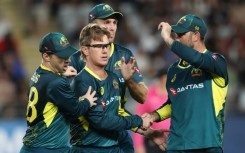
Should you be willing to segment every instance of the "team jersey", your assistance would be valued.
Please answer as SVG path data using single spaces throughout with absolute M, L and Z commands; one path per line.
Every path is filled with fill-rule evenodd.
M 131 113 L 124 109 L 127 98 L 126 95 L 126 84 L 124 80 L 120 70 L 121 62 L 121 58 L 124 57 L 125 57 L 125 61 L 127 64 L 130 60 L 130 58 L 134 56 L 132 52 L 129 50 L 117 44 L 112 43 L 111 45 L 111 49 L 110 56 L 108 63 L 105 67 L 105 69 L 114 73 L 119 77 L 120 84 L 122 84 L 121 89 L 122 87 L 122 93 L 121 97 L 122 97 L 121 103 L 121 107 L 119 111 L 119 114 L 122 116 L 129 116 L 132 114 Z M 72 66 L 79 72 L 85 67 L 86 63 L 84 60 L 81 60 L 81 51 L 79 51 L 77 52 L 71 56 L 71 60 L 70 65 Z M 143 78 L 139 70 L 136 61 L 135 65 L 136 67 L 136 71 L 133 75 L 133 79 L 138 83 L 143 82 Z M 138 128 L 134 128 L 130 130 L 136 131 L 137 129 Z
M 176 41 L 171 45 L 171 50 L 178 55 L 181 59 L 169 67 L 166 86 L 168 93 L 168 101 L 158 109 L 156 110 L 161 120 L 171 117 L 170 133 L 167 142 L 168 150 L 179 150 L 196 149 L 214 147 L 222 147 L 223 143 L 224 115 L 224 111 L 226 96 L 228 88 L 228 78 L 227 65 L 224 57 L 217 53 L 215 53 L 205 50 L 202 54 Z
M 60 148 L 69 146 L 69 126 L 68 119 L 77 118 L 82 115 L 90 108 L 90 104 L 88 100 L 83 100 L 83 102 L 78 102 L 78 98 L 75 97 L 75 93 L 71 90 L 70 85 L 67 78 L 61 76 L 61 75 L 53 73 L 50 69 L 42 65 L 36 69 L 36 71 L 31 78 L 28 94 L 29 96 L 29 100 L 27 108 L 26 118 L 27 122 L 27 128 L 26 133 L 23 139 L 24 145 L 30 147 L 41 147 L 54 149 L 55 148 Z
M 80 96 L 84 94 L 87 90 L 89 86 L 92 86 L 92 91 L 96 91 L 97 105 L 93 107 L 82 117 L 75 121 L 71 125 L 71 144 L 74 146 L 85 146 L 108 147 L 118 145 L 118 132 L 129 129 L 135 127 L 142 126 L 142 119 L 138 115 L 134 115 L 127 117 L 123 117 L 118 115 L 120 105 L 121 95 L 121 85 L 116 74 L 106 70 L 107 76 L 106 80 L 101 80 L 98 75 L 92 72 L 89 68 L 85 66 L 85 67 L 74 79 L 71 84 L 72 89 L 75 91 L 76 96 Z

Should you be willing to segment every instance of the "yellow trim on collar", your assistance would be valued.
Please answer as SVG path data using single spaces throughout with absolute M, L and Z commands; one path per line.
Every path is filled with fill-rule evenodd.
M 86 66 L 83 68 L 94 77 L 99 80 L 102 81 L 101 78 L 90 69 Z M 106 73 L 107 73 L 107 72 L 106 71 Z
M 47 67 L 42 64 L 39 66 L 43 69 L 51 72 L 58 75 L 63 75 L 61 73 L 57 73 L 53 72 L 50 68 Z
M 111 45 L 110 57 L 113 55 L 114 51 L 114 44 L 112 42 Z
M 201 53 L 206 53 L 207 51 L 207 49 L 206 49 Z

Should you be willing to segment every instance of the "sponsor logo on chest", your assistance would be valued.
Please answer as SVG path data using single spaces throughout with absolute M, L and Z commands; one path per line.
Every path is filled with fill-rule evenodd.
M 204 84 L 202 83 L 198 83 L 200 84 L 191 84 L 181 87 L 176 88 L 178 89 L 174 88 L 170 88 L 170 93 L 171 91 L 172 96 L 177 96 L 178 94 L 179 93 L 189 90 L 199 89 L 204 88 Z

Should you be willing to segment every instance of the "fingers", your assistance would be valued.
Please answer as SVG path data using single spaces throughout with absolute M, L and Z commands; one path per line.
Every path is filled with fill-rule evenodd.
M 121 60 L 122 64 L 125 64 L 125 57 L 122 57 Z
M 162 28 L 162 26 L 163 22 L 161 22 L 158 26 L 158 30 L 161 30 Z
M 94 102 L 91 103 L 91 107 L 94 106 L 98 105 L 97 104 L 95 100 Z M 96 97 L 96 99 L 97 99 L 97 98 Z
M 86 94 L 90 94 L 91 92 L 92 87 L 90 85 L 89 87 Z
M 153 123 L 151 118 L 147 116 L 148 117 L 141 117 L 143 121 L 143 124 L 141 128 L 143 130 L 147 130 Z
M 96 93 L 96 91 L 93 91 L 91 95 L 92 96 L 94 97 Z
M 163 151 L 165 151 L 167 147 L 165 143 L 160 145 L 159 144 L 159 148 Z

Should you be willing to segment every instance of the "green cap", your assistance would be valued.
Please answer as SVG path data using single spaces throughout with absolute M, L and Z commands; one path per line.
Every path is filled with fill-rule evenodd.
M 123 17 L 122 13 L 118 12 L 115 12 L 110 5 L 103 3 L 104 4 L 99 4 L 92 8 L 93 9 L 89 12 L 88 21 L 90 23 L 96 19 L 103 19 L 107 18 L 111 16 L 116 17 L 114 18 L 119 19 Z
M 197 31 L 201 34 L 202 38 L 203 37 L 205 36 L 207 31 L 207 27 L 205 23 L 202 19 L 197 16 L 190 14 L 184 16 L 176 23 L 178 24 L 174 25 L 171 26 L 173 31 L 176 33 L 184 33 L 190 31 L 194 32 Z
M 40 52 L 43 53 L 51 53 L 56 55 L 61 58 L 66 59 L 70 57 L 70 56 L 76 52 L 78 50 L 71 46 L 67 39 L 63 34 L 56 32 L 52 32 L 50 33 L 49 33 L 44 36 L 43 37 L 40 42 L 39 49 Z

